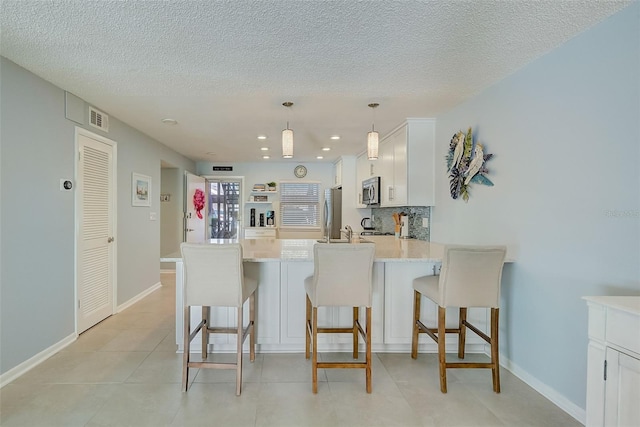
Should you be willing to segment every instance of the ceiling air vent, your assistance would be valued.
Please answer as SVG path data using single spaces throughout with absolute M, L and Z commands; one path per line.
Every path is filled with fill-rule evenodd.
M 109 123 L 109 116 L 104 113 L 89 106 L 90 114 L 90 124 L 95 127 L 108 133 Z

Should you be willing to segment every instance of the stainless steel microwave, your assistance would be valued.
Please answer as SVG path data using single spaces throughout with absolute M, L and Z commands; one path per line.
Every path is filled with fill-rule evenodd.
M 363 204 L 368 206 L 380 204 L 380 177 L 376 176 L 367 179 L 362 182 L 362 200 Z

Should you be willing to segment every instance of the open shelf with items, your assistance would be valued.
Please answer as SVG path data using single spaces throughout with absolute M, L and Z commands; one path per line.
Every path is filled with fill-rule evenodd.
M 245 203 L 254 204 L 269 204 L 273 203 L 271 196 L 277 195 L 277 191 L 251 191 L 248 201 Z

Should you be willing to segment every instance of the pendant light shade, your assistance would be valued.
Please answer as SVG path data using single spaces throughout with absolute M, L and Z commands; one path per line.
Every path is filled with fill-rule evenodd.
M 287 127 L 282 132 L 282 158 L 293 158 L 293 130 L 289 128 L 289 123 L 287 120 Z M 289 108 L 294 104 L 291 102 L 284 102 L 282 105 Z
M 372 124 L 372 131 L 367 133 L 367 154 L 368 160 L 378 160 L 378 151 L 379 135 L 377 131 L 375 131 L 374 124 Z M 372 103 L 367 105 L 373 110 L 380 105 L 377 103 Z M 375 120 L 375 112 L 374 114 L 374 122 Z
M 287 123 L 287 128 L 282 131 L 282 158 L 293 158 L 293 130 L 289 129 Z
M 367 150 L 368 160 L 378 160 L 378 150 L 379 136 L 378 132 L 373 130 L 367 134 Z

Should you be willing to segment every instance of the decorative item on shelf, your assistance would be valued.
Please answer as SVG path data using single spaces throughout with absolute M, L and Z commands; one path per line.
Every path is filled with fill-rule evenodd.
M 289 128 L 289 120 L 287 120 L 287 127 L 282 132 L 282 158 L 293 158 L 293 130 Z M 290 107 L 294 104 L 291 102 L 284 102 L 282 105 L 286 107 L 290 110 Z
M 275 225 L 275 212 L 272 210 L 267 210 L 266 213 L 266 226 L 269 227 L 274 227 Z
M 255 195 L 253 196 L 251 201 L 256 202 L 268 202 L 268 196 L 266 195 Z
M 253 191 L 265 191 L 265 185 L 263 184 L 254 184 L 252 192 Z
M 372 103 L 367 105 L 372 109 L 374 117 L 372 124 L 372 131 L 367 133 L 367 154 L 368 160 L 378 160 L 378 152 L 379 134 L 375 130 L 374 126 L 375 118 L 375 109 L 380 105 L 377 103 Z
M 274 181 L 266 183 L 266 185 L 268 189 L 268 191 L 276 191 L 276 182 L 272 182 Z
M 447 172 L 449 175 L 451 198 L 456 199 L 461 196 L 464 201 L 468 203 L 470 183 L 473 183 L 490 186 L 495 185 L 486 176 L 489 172 L 484 165 L 486 161 L 490 160 L 494 154 L 484 154 L 484 146 L 477 141 L 474 146 L 472 131 L 471 126 L 466 133 L 460 131 L 454 134 L 450 142 L 450 148 L 445 158 L 447 163 Z

